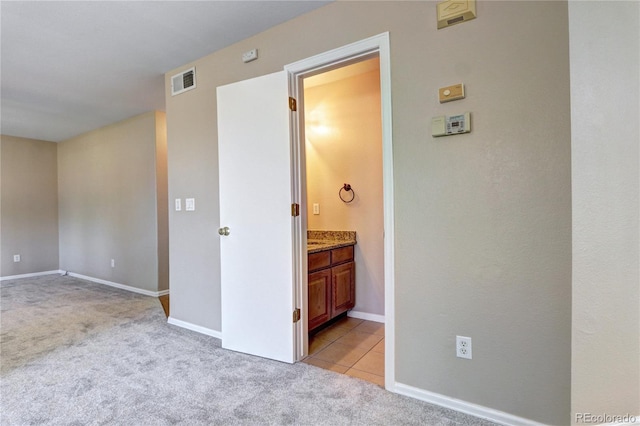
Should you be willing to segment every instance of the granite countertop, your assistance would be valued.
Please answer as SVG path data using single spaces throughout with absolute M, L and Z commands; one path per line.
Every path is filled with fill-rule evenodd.
M 347 246 L 356 244 L 356 231 L 327 231 L 309 230 L 307 233 L 307 242 L 308 254 Z

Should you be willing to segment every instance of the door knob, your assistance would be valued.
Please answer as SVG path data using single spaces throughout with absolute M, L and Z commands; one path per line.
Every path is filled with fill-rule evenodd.
M 230 229 L 227 227 L 222 227 L 224 228 L 219 228 L 218 233 L 222 236 L 228 236 L 230 233 Z

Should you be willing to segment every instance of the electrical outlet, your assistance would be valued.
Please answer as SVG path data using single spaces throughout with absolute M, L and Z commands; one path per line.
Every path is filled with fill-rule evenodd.
M 319 203 L 314 203 L 313 206 L 313 214 L 315 215 L 319 215 L 320 213 L 320 208 Z
M 472 339 L 469 337 L 460 336 L 456 336 L 456 356 L 462 358 L 468 359 L 472 359 Z
M 113 259 L 111 259 L 111 263 L 110 263 L 112 268 L 115 268 L 115 260 Z
M 21 256 L 18 254 L 17 254 L 13 256 L 13 261 L 16 262 L 20 262 L 21 260 Z

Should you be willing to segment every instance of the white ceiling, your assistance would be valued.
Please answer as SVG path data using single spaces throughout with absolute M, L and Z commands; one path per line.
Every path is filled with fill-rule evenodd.
M 150 110 L 164 110 L 164 73 L 328 3 L 327 1 L 101 1 L 61 2 L 0 1 L 1 69 L 1 134 L 57 142 Z

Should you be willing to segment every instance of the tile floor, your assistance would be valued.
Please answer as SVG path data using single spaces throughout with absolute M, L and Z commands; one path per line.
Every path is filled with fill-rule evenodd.
M 346 317 L 309 338 L 309 355 L 303 362 L 319 367 L 366 380 L 384 387 L 384 324 L 375 322 Z

